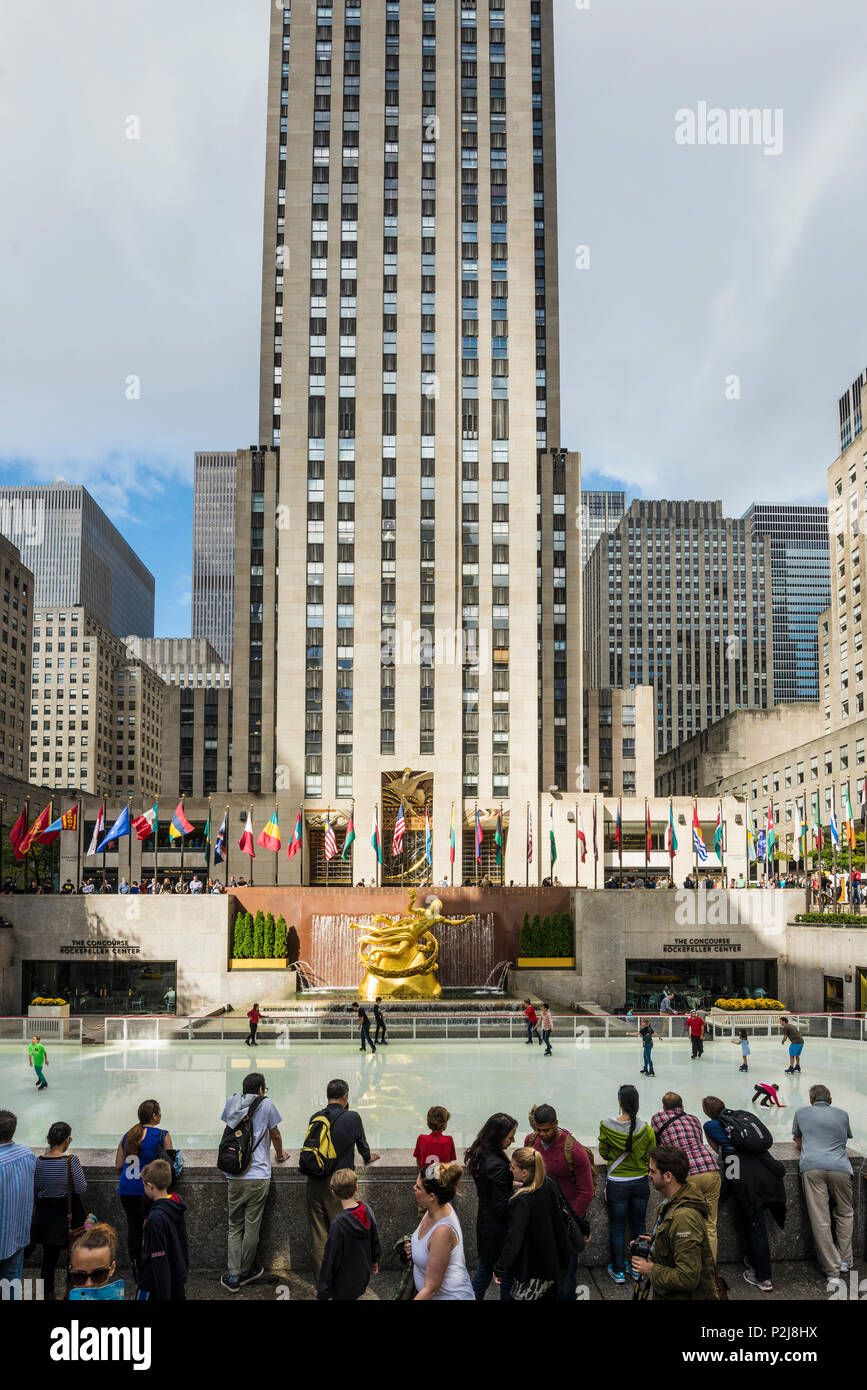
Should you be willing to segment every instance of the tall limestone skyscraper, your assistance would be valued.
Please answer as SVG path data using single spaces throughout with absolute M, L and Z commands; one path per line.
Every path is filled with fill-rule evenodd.
M 432 829 L 434 878 L 448 874 L 452 807 L 456 830 L 455 883 L 475 875 L 473 822 L 477 803 L 486 833 L 482 870 L 525 881 L 528 811 L 538 846 L 539 790 L 580 790 L 583 773 L 581 700 L 580 475 L 578 455 L 561 451 L 553 24 L 551 0 L 343 0 L 272 9 L 265 196 L 259 448 L 239 452 L 235 582 L 233 790 L 276 791 L 280 805 L 309 813 L 310 878 L 320 876 L 323 811 L 340 823 L 356 804 L 355 880 L 376 872 L 369 827 L 377 807 L 385 855 L 383 882 L 425 876 L 425 809 Z M 392 829 L 401 800 L 409 823 L 403 863 L 390 861 Z M 502 806 L 505 862 L 495 865 L 493 821 Z

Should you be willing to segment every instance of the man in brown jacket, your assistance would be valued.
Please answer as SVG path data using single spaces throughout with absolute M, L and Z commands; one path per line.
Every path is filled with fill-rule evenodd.
M 663 1198 L 652 1236 L 651 1259 L 634 1257 L 631 1264 L 635 1272 L 649 1280 L 655 1300 L 713 1301 L 717 1299 L 714 1264 L 707 1232 L 708 1204 L 700 1194 L 692 1189 L 688 1180 L 689 1162 L 682 1150 L 663 1145 L 654 1149 L 649 1156 L 649 1176 L 654 1187 Z

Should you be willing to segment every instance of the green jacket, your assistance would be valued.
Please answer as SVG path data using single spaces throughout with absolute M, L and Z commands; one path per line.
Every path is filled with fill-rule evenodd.
M 705 1199 L 693 1189 L 688 1180 L 670 1201 L 662 1207 L 655 1231 L 650 1279 L 654 1300 L 717 1300 L 714 1277 L 714 1264 L 706 1228 L 709 1206 Z
M 649 1154 L 656 1145 L 656 1139 L 650 1124 L 637 1118 L 630 1154 L 618 1163 L 613 1175 L 617 1179 L 647 1178 L 649 1170 Z M 598 1146 L 600 1157 L 608 1163 L 610 1173 L 614 1163 L 624 1154 L 629 1127 L 629 1123 L 610 1117 L 600 1123 Z

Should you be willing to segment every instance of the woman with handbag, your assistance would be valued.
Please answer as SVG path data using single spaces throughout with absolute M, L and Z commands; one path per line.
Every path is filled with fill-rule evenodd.
M 55 1299 L 55 1272 L 59 1259 L 68 1249 L 71 1241 L 83 1233 L 87 1215 L 81 1199 L 88 1188 L 78 1157 L 67 1153 L 71 1140 L 71 1127 L 66 1122 L 56 1122 L 50 1127 L 47 1137 L 48 1150 L 37 1159 L 34 1181 L 35 1204 L 31 1228 L 31 1247 L 40 1244 L 42 1248 L 41 1276 L 46 1301 Z
M 128 1254 L 137 1280 L 140 1269 L 143 1226 L 150 1205 L 145 1195 L 141 1175 L 142 1169 L 155 1158 L 166 1156 L 173 1147 L 170 1133 L 160 1128 L 161 1112 L 158 1101 L 152 1099 L 143 1101 L 138 1108 L 138 1121 L 120 1140 L 116 1152 L 115 1167 L 119 1175 L 118 1195 L 126 1216 Z
M 555 1181 L 547 1176 L 542 1155 L 533 1149 L 524 1147 L 516 1150 L 511 1159 L 511 1169 L 517 1188 L 510 1202 L 506 1240 L 496 1264 L 495 1279 L 499 1283 L 510 1273 L 513 1277 L 511 1301 L 557 1301 L 560 1282 L 573 1254 L 561 1205 L 560 1190 Z

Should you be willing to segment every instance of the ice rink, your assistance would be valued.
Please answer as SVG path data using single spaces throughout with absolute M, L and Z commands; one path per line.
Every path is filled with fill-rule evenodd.
M 37 1094 L 25 1044 L 0 1043 L 0 1106 L 18 1114 L 17 1142 L 39 1146 L 51 1122 L 62 1119 L 72 1124 L 74 1148 L 113 1147 L 136 1119 L 136 1109 L 142 1099 L 157 1098 L 175 1144 L 187 1148 L 215 1149 L 222 1130 L 219 1118 L 227 1096 L 238 1089 L 246 1072 L 263 1071 L 271 1095 L 283 1117 L 282 1137 L 295 1158 L 310 1114 L 324 1103 L 326 1081 L 337 1076 L 349 1081 L 351 1106 L 361 1111 L 369 1141 L 377 1149 L 412 1147 L 430 1104 L 444 1104 L 451 1112 L 450 1128 L 460 1155 L 489 1113 L 503 1109 L 517 1118 L 521 1136 L 530 1106 L 547 1101 L 555 1105 L 561 1122 L 588 1143 L 596 1140 L 600 1118 L 616 1113 L 617 1088 L 626 1081 L 638 1086 L 644 1118 L 661 1108 L 661 1095 L 670 1088 L 683 1095 L 687 1109 L 700 1114 L 701 1097 L 712 1093 L 734 1108 L 749 1108 L 755 1080 L 781 1083 L 780 1095 L 790 1108 L 760 1112 L 778 1141 L 789 1139 L 794 1108 L 809 1103 L 808 1090 L 813 1081 L 828 1085 L 835 1103 L 849 1111 L 856 1146 L 867 1153 L 867 1046 L 856 1042 L 807 1038 L 800 1077 L 783 1076 L 787 1055 L 778 1038 L 753 1038 L 750 1075 L 739 1074 L 739 1050 L 727 1040 L 706 1044 L 703 1059 L 692 1062 L 686 1039 L 657 1042 L 654 1052 L 655 1079 L 640 1076 L 641 1056 L 636 1039 L 556 1041 L 553 1056 L 546 1059 L 537 1043 L 531 1048 L 522 1040 L 396 1042 L 365 1056 L 349 1041 L 266 1043 L 251 1050 L 240 1042 L 117 1044 L 83 1047 L 48 1043 L 47 1090 Z

